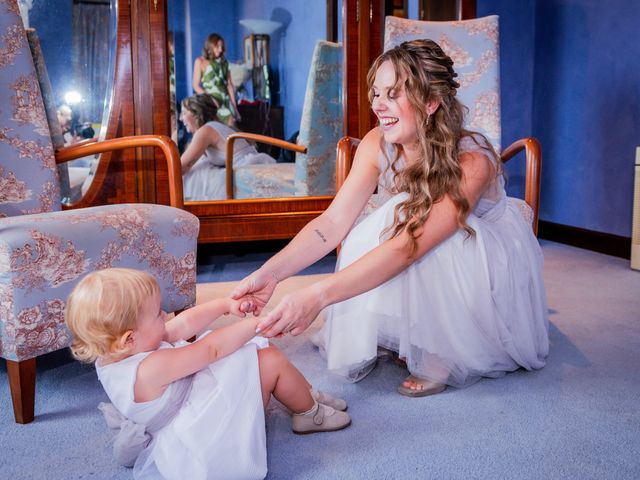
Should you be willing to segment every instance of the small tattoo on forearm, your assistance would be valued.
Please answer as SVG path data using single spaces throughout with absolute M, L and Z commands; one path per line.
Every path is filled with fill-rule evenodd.
M 328 242 L 327 241 L 323 234 L 318 229 L 314 229 L 315 233 L 319 236 L 324 243 Z

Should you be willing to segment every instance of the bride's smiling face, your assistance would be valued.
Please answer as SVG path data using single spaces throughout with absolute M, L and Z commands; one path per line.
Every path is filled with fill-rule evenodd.
M 372 87 L 372 99 L 371 106 L 373 111 L 379 120 L 380 128 L 386 142 L 404 145 L 413 145 L 417 140 L 417 129 L 416 112 L 405 91 L 402 80 L 397 82 L 395 69 L 390 61 L 386 61 L 379 66 Z
M 185 127 L 189 133 L 195 133 L 198 129 L 197 121 L 196 120 L 196 116 L 189 110 L 183 106 L 180 115 L 180 120 L 184 123 Z

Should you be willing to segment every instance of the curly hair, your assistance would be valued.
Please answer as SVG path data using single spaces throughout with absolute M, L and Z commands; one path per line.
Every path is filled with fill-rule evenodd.
M 476 234 L 466 221 L 471 208 L 461 189 L 462 171 L 459 161 L 458 143 L 464 136 L 470 136 L 477 143 L 475 136 L 481 134 L 468 131 L 462 127 L 466 109 L 456 97 L 459 84 L 454 78 L 458 76 L 453 69 L 453 61 L 434 40 L 421 39 L 405 42 L 381 54 L 373 63 L 368 73 L 369 101 L 373 99 L 372 87 L 378 70 L 383 63 L 390 62 L 395 70 L 396 79 L 393 89 L 401 85 L 415 111 L 418 136 L 419 156 L 416 161 L 405 167 L 399 167 L 400 149 L 398 145 L 393 145 L 393 159 L 389 159 L 381 137 L 381 150 L 388 160 L 393 174 L 396 193 L 407 192 L 409 197 L 395 207 L 393 224 L 384 232 L 392 231 L 393 238 L 406 230 L 409 235 L 408 245 L 411 257 L 417 252 L 417 240 L 434 204 L 438 202 L 447 194 L 456 206 L 458 225 L 470 235 Z M 429 100 L 437 100 L 439 107 L 430 115 L 426 108 Z M 489 142 L 484 139 L 482 147 L 494 153 Z
M 143 271 L 124 268 L 109 268 L 90 273 L 79 282 L 68 297 L 65 310 L 65 322 L 73 334 L 72 353 L 76 359 L 86 362 L 93 362 L 99 357 L 115 355 L 122 353 L 117 344 L 120 337 L 128 331 L 135 329 L 138 318 L 148 298 L 160 292 L 158 284 L 154 277 Z
M 208 36 L 204 44 L 202 52 L 205 59 L 210 60 L 215 59 L 211 55 L 211 48 L 221 41 L 223 42 L 222 51 L 220 57 L 224 57 L 225 52 L 224 39 L 220 34 L 216 33 L 212 33 L 208 35 Z
M 218 107 L 213 97 L 209 94 L 203 93 L 184 98 L 181 103 L 181 107 L 191 112 L 195 117 L 196 123 L 198 128 L 210 121 L 217 120 L 217 115 Z

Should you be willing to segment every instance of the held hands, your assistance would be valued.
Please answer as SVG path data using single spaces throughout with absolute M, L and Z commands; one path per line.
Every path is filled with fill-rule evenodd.
M 284 334 L 289 333 L 294 336 L 303 333 L 316 318 L 324 306 L 322 302 L 322 296 L 313 285 L 295 292 L 285 295 L 278 305 L 265 317 L 258 324 L 258 332 L 266 338 L 270 338 Z
M 231 314 L 240 317 L 244 318 L 246 315 L 245 311 L 242 308 L 243 303 L 247 303 L 240 300 L 238 300 L 231 298 L 226 299 L 228 303 L 227 308 L 227 312 L 223 315 Z
M 252 312 L 254 316 L 258 316 L 269 301 L 278 282 L 277 278 L 270 272 L 264 272 L 259 269 L 241 281 L 231 293 L 230 298 L 240 302 L 240 308 L 243 313 L 248 313 Z

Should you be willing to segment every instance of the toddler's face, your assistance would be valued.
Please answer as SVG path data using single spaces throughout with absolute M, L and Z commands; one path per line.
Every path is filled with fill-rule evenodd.
M 142 309 L 137 321 L 137 325 L 134 333 L 136 340 L 137 351 L 141 352 L 157 350 L 167 331 L 165 330 L 166 314 L 160 307 L 160 294 L 157 293 L 147 299 Z

